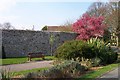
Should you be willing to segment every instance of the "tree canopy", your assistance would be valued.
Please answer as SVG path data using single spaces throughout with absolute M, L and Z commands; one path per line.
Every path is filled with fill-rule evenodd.
M 97 16 L 90 16 L 87 14 L 83 14 L 81 18 L 76 21 L 72 26 L 73 31 L 78 33 L 79 34 L 77 38 L 77 39 L 86 40 L 91 38 L 92 37 L 102 37 L 103 36 L 105 27 L 106 27 L 104 23 L 103 24 L 104 18 L 103 16 L 95 17 Z

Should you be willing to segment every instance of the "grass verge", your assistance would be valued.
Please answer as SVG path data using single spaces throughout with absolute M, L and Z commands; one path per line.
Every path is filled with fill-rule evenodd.
M 99 78 L 99 77 L 107 72 L 108 72 L 116 68 L 117 66 L 118 68 L 118 63 L 113 63 L 115 64 L 106 65 L 108 66 L 102 66 L 104 67 L 94 71 L 91 71 L 83 75 L 76 79 L 77 80 L 94 80 L 95 78 Z M 35 72 L 48 69 L 49 68 L 35 68 L 37 69 L 28 70 L 16 72 L 13 72 L 13 76 L 26 75 L 26 74 L 31 72 Z M 120 63 L 119 62 L 119 64 L 120 64 Z
M 47 67 L 45 68 L 37 68 L 29 70 L 26 70 L 17 72 L 13 72 L 10 74 L 13 74 L 12 77 L 22 75 L 26 75 L 27 73 L 36 72 L 44 70 L 45 70 L 49 69 Z
M 120 64 L 120 63 L 115 63 L 116 64 L 112 64 L 105 66 L 103 66 L 103 68 L 93 71 L 88 72 L 88 73 L 81 76 L 80 77 L 79 79 L 84 79 L 82 80 L 89 78 L 87 79 L 93 80 L 94 80 L 94 79 L 99 77 L 107 72 L 108 72 L 116 68 L 117 66 L 118 68 L 118 64 Z
M 4 65 L 17 64 L 25 63 L 29 60 L 28 59 L 27 57 L 23 57 L 21 58 L 12 58 L 0 59 L 1 62 L 2 60 L 2 63 L 0 65 Z M 45 60 L 54 60 L 56 58 L 53 56 L 45 56 Z M 33 61 L 39 61 L 43 59 L 40 58 L 32 58 Z
M 4 77 L 4 80 L 12 80 L 9 78 L 22 78 L 27 74 L 33 72 L 38 72 L 43 70 L 47 70 L 49 68 L 45 67 L 47 68 L 37 68 L 29 70 L 27 70 L 16 72 L 9 72 L 9 70 L 2 70 L 1 73 L 3 79 Z

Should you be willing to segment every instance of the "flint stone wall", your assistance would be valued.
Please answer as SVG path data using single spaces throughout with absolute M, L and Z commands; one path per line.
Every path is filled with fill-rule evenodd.
M 54 40 L 52 47 L 53 53 L 56 49 L 56 48 L 64 42 L 66 41 L 75 39 L 77 35 L 76 33 L 60 32 L 55 32 L 39 31 L 34 31 L 18 30 L 2 30 L 2 46 L 4 47 L 3 50 L 4 48 L 4 53 L 6 56 L 7 57 L 23 57 L 28 56 L 26 55 L 30 52 L 42 52 L 46 54 L 44 55 L 51 55 L 50 50 L 51 46 L 50 48 L 50 35 L 54 36 L 53 37 L 52 39 Z

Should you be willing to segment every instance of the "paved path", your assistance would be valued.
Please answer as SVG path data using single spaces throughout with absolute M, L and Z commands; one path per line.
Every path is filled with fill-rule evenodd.
M 120 68 L 120 67 L 118 68 L 117 68 L 101 76 L 100 78 L 119 78 L 120 76 L 120 72 L 119 74 Z
M 11 72 L 17 71 L 28 70 L 36 68 L 41 68 L 54 66 L 51 64 L 50 63 L 54 62 L 52 61 L 39 61 L 37 62 L 32 62 L 21 64 L 16 64 L 3 66 L 0 66 L 0 69 L 7 70 L 9 70 Z

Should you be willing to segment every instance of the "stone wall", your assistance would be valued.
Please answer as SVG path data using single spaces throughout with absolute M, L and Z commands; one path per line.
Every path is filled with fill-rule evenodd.
M 66 41 L 75 39 L 77 35 L 76 33 L 59 32 L 53 32 L 37 31 L 33 31 L 17 30 L 2 30 L 2 46 L 4 47 L 3 50 L 4 48 L 4 53 L 6 56 L 7 57 L 21 57 L 28 56 L 26 55 L 30 52 L 42 52 L 46 54 L 46 55 L 50 55 L 50 38 L 51 34 L 53 36 L 52 40 L 54 40 L 54 43 L 52 45 L 53 53 L 59 45 Z
M 0 28 L 0 59 L 2 56 L 2 30 Z M 0 63 L 1 63 L 1 62 L 0 61 Z

